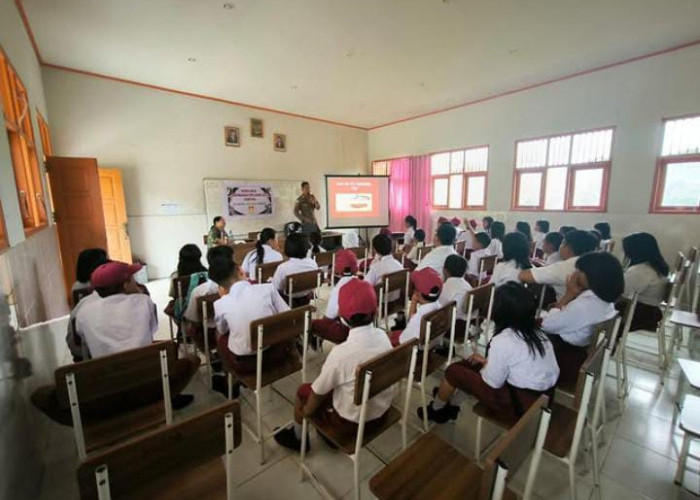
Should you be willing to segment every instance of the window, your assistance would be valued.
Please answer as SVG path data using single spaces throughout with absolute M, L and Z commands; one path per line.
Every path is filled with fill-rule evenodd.
M 664 133 L 661 154 L 657 164 L 652 200 L 651 211 L 659 213 L 700 213 L 700 115 L 696 116 L 665 120 L 664 125 Z
M 607 206 L 607 195 L 611 162 L 613 128 L 597 130 L 521 141 L 516 142 L 516 154 L 513 205 L 513 210 L 552 211 L 605 211 Z
M 433 207 L 437 208 L 460 209 L 486 209 L 487 172 L 489 147 L 485 146 L 439 153 L 431 154 L 431 170 L 433 194 Z
M 45 201 L 31 119 L 28 96 L 24 86 L 2 51 L 0 51 L 0 92 L 6 132 L 10 143 L 11 155 L 23 225 L 27 234 L 48 224 Z
M 372 175 L 377 176 L 386 176 L 390 175 L 390 166 L 391 160 L 381 160 L 379 161 L 374 161 L 372 164 Z

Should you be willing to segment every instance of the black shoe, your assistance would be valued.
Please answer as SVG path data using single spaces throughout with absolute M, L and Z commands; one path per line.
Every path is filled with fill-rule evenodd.
M 218 374 L 212 376 L 212 390 L 220 393 L 228 398 L 228 381 L 226 376 Z M 238 399 L 240 394 L 240 382 L 233 382 L 232 391 L 232 399 Z
M 186 394 L 179 394 L 171 399 L 172 408 L 175 410 L 179 410 L 186 407 L 191 404 L 194 400 L 194 395 Z
M 222 363 L 220 360 L 216 360 L 211 362 L 212 370 L 213 372 L 218 373 L 223 372 Z
M 434 351 L 438 356 L 446 358 L 449 358 L 449 354 L 450 354 L 448 345 L 442 345 L 435 348 Z
M 317 432 L 317 434 L 324 442 L 328 447 L 334 450 L 338 450 L 338 446 L 333 442 L 321 433 Z
M 433 401 L 427 406 L 427 416 L 428 420 L 441 424 L 448 422 L 450 420 L 456 420 L 460 411 L 460 407 L 458 406 L 447 404 L 440 410 L 435 410 L 433 407 Z M 423 418 L 423 408 L 419 407 L 417 410 L 418 416 L 422 421 Z
M 274 439 L 279 445 L 299 453 L 301 452 L 301 439 L 297 438 L 295 433 L 293 427 L 289 427 L 277 432 L 278 427 L 275 430 Z M 310 441 L 307 434 L 306 446 L 306 450 L 309 451 L 310 449 Z

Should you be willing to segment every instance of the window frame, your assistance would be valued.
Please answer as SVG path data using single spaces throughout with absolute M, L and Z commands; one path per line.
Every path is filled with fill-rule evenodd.
M 593 213 L 606 213 L 608 209 L 608 198 L 617 126 L 605 126 L 588 129 L 544 135 L 516 140 L 514 146 L 513 177 L 511 203 L 511 210 L 521 212 L 538 212 L 559 213 L 570 212 Z M 557 138 L 570 135 L 571 141 L 569 148 L 569 161 L 565 164 L 558 165 L 517 168 L 518 147 L 520 143 L 547 139 L 545 158 L 548 162 L 550 143 L 551 139 Z M 612 136 L 610 150 L 610 159 L 606 161 L 575 164 L 570 163 L 573 152 L 573 137 L 577 135 L 603 131 L 612 130 Z M 600 203 L 596 206 L 577 206 L 572 203 L 575 191 L 576 172 L 584 170 L 598 170 L 603 169 Z M 548 171 L 555 168 L 566 168 L 566 176 L 564 196 L 564 207 L 560 209 L 545 209 L 545 199 Z M 521 175 L 528 173 L 542 173 L 542 179 L 540 185 L 539 202 L 538 206 L 522 206 L 518 204 L 518 200 L 520 192 Z
M 650 203 L 649 209 L 649 213 L 658 214 L 675 214 L 679 215 L 690 214 L 700 214 L 700 206 L 695 207 L 679 206 L 662 206 L 663 196 L 666 180 L 666 174 L 669 164 L 693 162 L 700 162 L 700 153 L 672 155 L 662 155 L 666 124 L 671 121 L 700 117 L 700 112 L 686 115 L 670 117 L 662 119 L 661 135 L 658 145 L 659 153 L 657 157 Z
M 9 248 L 9 237 L 6 226 L 2 204 L 0 200 L 0 253 Z
M 3 111 L 5 130 L 8 136 L 12 164 L 21 217 L 25 235 L 28 236 L 48 226 L 48 211 L 42 177 L 41 165 L 38 158 L 37 145 L 35 140 L 29 99 L 26 87 L 4 51 L 0 47 L 0 106 Z M 24 110 L 25 114 L 20 123 L 20 116 Z
M 487 154 L 486 170 L 482 171 L 470 172 L 452 173 L 433 175 L 431 166 L 431 188 L 432 192 L 431 199 L 431 208 L 435 210 L 486 210 L 488 202 L 488 178 L 490 158 L 490 144 L 483 144 L 485 145 L 470 146 L 432 152 L 427 154 L 432 158 L 433 155 L 446 154 L 450 154 L 454 152 L 486 148 Z M 467 205 L 468 185 L 471 177 L 484 177 L 484 193 L 482 205 Z M 462 175 L 462 193 L 460 207 L 449 207 L 450 195 L 450 178 L 458 175 Z M 439 179 L 443 179 L 447 181 L 447 196 L 445 205 L 439 205 L 435 204 L 435 181 Z
M 52 156 L 52 143 L 49 126 L 47 122 L 44 118 L 40 111 L 36 108 L 37 125 L 39 130 L 40 138 L 42 147 L 43 159 L 45 161 L 47 157 Z

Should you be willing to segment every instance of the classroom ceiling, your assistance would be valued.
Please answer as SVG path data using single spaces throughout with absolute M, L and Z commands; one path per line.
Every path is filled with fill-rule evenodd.
M 44 62 L 135 81 L 365 127 L 370 127 L 496 94 L 700 39 L 700 0 L 61 0 L 22 0 Z

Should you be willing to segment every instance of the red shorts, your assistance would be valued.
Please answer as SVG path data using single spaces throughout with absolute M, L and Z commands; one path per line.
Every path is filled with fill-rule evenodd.
M 576 384 L 580 369 L 588 356 L 588 347 L 575 346 L 566 342 L 558 335 L 548 335 L 553 347 L 556 359 L 560 369 L 560 375 L 557 384 L 569 386 Z
M 400 345 L 400 337 L 403 332 L 403 330 L 399 331 L 393 331 L 389 333 L 389 338 L 393 347 L 396 347 Z

